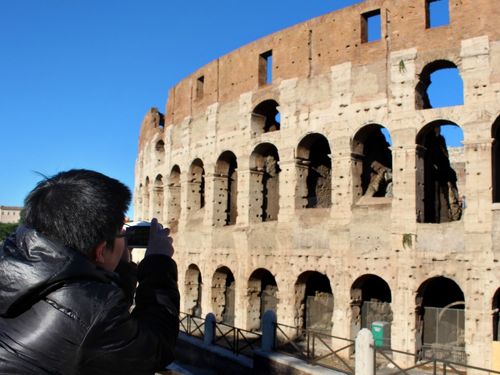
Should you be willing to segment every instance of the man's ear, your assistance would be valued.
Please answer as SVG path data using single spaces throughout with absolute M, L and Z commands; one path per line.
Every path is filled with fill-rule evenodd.
M 94 259 L 92 259 L 96 264 L 100 265 L 104 264 L 105 260 L 104 256 L 104 252 L 107 244 L 106 241 L 103 241 L 97 245 L 94 250 Z

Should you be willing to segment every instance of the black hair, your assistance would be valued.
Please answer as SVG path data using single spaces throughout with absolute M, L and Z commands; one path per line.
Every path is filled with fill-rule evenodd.
M 126 211 L 130 202 L 131 196 L 130 190 L 121 182 L 95 171 L 80 169 L 75 169 L 58 173 L 39 182 L 25 199 L 21 220 L 24 225 L 66 246 L 82 252 L 89 257 L 97 245 L 103 241 L 112 246 L 115 237 L 123 224 Z

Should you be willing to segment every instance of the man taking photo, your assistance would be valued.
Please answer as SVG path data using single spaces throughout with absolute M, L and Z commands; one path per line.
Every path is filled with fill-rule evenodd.
M 178 330 L 179 293 L 177 287 L 177 267 L 172 259 L 173 249 L 168 229 L 163 229 L 154 218 L 151 223 L 149 242 L 144 259 L 137 268 L 129 261 L 123 229 L 124 219 L 131 197 L 129 189 L 118 181 L 97 172 L 86 170 L 70 170 L 42 180 L 27 196 L 22 216 L 22 224 L 15 233 L 8 237 L 0 251 L 0 374 L 151 374 L 162 369 L 173 360 L 173 353 Z M 129 312 L 133 297 L 136 277 L 138 282 L 135 298 L 135 308 Z

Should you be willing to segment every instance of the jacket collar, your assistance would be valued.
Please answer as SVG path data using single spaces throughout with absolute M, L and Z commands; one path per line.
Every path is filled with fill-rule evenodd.
M 34 230 L 20 225 L 16 232 L 9 236 L 0 250 L 0 294 L 0 316 L 8 316 L 18 314 L 54 290 L 69 282 L 84 279 L 91 279 L 108 283 L 116 280 L 116 274 L 106 271 L 93 263 L 85 255 L 78 251 L 67 247 L 42 235 Z

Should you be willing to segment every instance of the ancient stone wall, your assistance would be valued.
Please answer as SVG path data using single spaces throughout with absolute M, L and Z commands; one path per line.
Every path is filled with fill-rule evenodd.
M 135 220 L 156 217 L 172 228 L 179 268 L 182 310 L 204 314 L 212 311 L 219 319 L 247 329 L 258 329 L 262 305 L 275 309 L 280 323 L 307 328 L 307 312 L 329 310 L 330 323 L 314 323 L 337 336 L 353 338 L 366 321 L 390 320 L 390 341 L 393 348 L 420 354 L 453 352 L 471 364 L 489 366 L 492 341 L 497 338 L 499 299 L 495 295 L 500 285 L 499 246 L 500 212 L 499 134 L 500 122 L 500 34 L 495 21 L 500 19 L 496 0 L 449 0 L 450 25 L 426 27 L 426 1 L 368 0 L 360 4 L 319 17 L 258 40 L 204 66 L 170 90 L 165 115 L 153 108 L 146 116 L 141 127 L 134 199 Z M 433 71 L 456 67 L 463 82 L 463 105 L 433 108 L 426 93 Z M 451 309 L 463 311 L 465 320 L 457 322 L 446 339 L 436 338 L 423 329 L 426 312 L 437 308 L 445 314 Z M 449 123 L 463 130 L 463 148 L 446 148 L 438 131 Z M 368 15 L 379 12 L 382 36 L 379 41 L 365 42 L 365 22 Z

